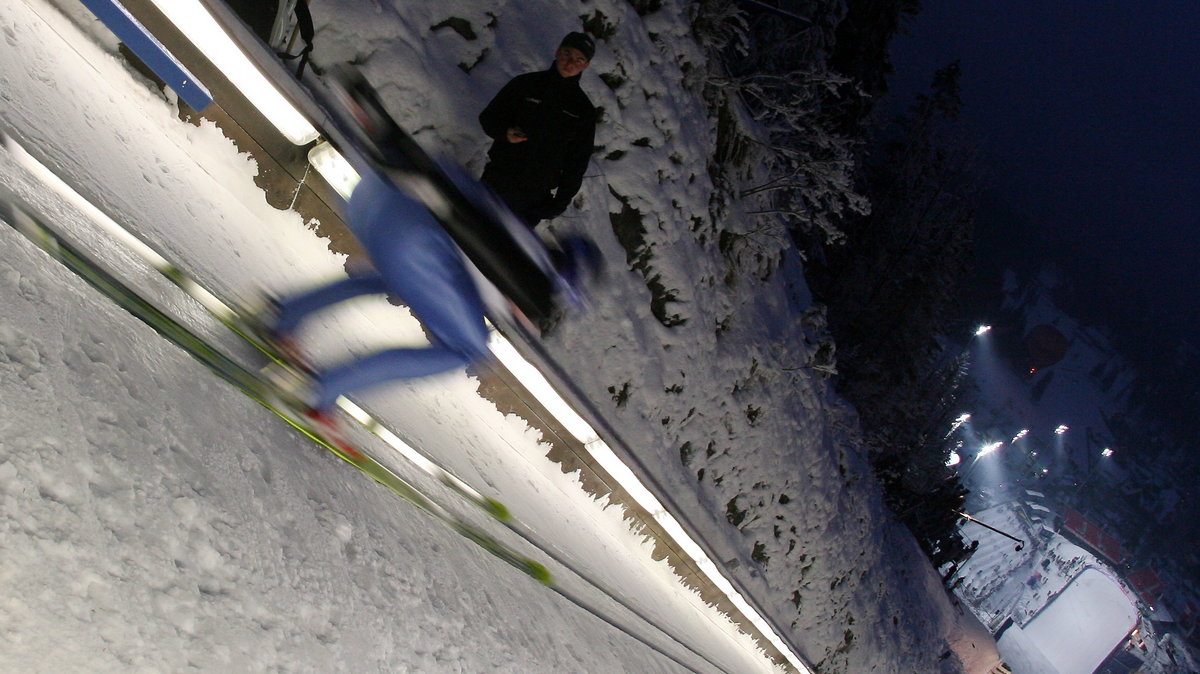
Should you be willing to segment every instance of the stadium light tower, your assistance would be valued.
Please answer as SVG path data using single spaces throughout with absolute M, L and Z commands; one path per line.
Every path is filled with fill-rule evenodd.
M 979 462 L 982 458 L 996 451 L 1005 444 L 1003 441 L 995 441 L 986 444 L 981 447 L 963 474 L 961 479 L 965 482 L 972 473 Z
M 1005 444 L 1003 441 L 996 441 L 987 444 L 982 447 L 977 455 L 977 459 L 987 455 L 995 451 Z
M 966 423 L 971 418 L 971 414 L 967 413 L 962 413 L 953 422 L 949 430 L 945 436 L 947 438 Z

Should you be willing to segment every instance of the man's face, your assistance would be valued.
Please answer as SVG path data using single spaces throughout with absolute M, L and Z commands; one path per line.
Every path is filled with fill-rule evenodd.
M 588 66 L 590 62 L 581 51 L 572 47 L 559 47 L 556 52 L 555 57 L 556 68 L 561 77 L 573 77 L 583 72 Z

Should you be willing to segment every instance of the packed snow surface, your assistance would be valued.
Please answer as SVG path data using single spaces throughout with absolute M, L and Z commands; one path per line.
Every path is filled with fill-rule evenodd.
M 320 451 L 66 272 L 5 227 L 0 276 L 0 495 L 4 500 L 0 669 L 29 671 L 224 670 L 365 671 L 674 671 L 680 666 L 537 585 Z M 556 39 L 595 11 L 612 27 L 583 83 L 605 114 L 596 159 L 576 206 L 552 226 L 589 232 L 613 263 L 591 314 L 563 324 L 547 345 L 699 525 L 702 533 L 822 672 L 942 671 L 951 625 L 946 597 L 913 542 L 883 508 L 854 435 L 854 417 L 807 364 L 817 338 L 801 320 L 809 301 L 791 249 L 773 277 L 727 282 L 727 262 L 717 253 L 706 164 L 714 125 L 686 81 L 705 65 L 682 8 L 672 3 L 642 18 L 625 2 L 562 3 L 559 14 L 531 1 L 442 3 L 313 2 L 323 62 L 357 61 L 417 139 L 479 169 L 486 143 L 473 118 L 508 76 L 547 65 Z M 293 289 L 341 274 L 344 263 L 296 212 L 271 209 L 253 180 L 259 168 L 211 123 L 180 123 L 170 94 L 165 97 L 116 55 L 115 40 L 73 3 L 62 3 L 70 18 L 44 0 L 11 0 L 0 5 L 0 118 L 43 162 L 91 201 L 219 292 L 234 295 L 250 288 Z M 614 508 L 583 493 L 576 479 L 547 460 L 537 432 L 478 396 L 476 380 L 460 371 L 365 398 L 371 408 L 473 485 L 503 500 L 537 535 L 665 624 L 726 672 L 771 669 L 749 640 L 680 585 Z M 307 336 L 318 359 L 328 360 L 384 342 L 422 338 L 408 313 L 381 302 L 366 302 L 317 321 Z M 654 311 L 646 273 L 628 267 L 608 214 L 625 209 L 641 213 L 644 244 L 677 321 Z M 12 173 L 5 184 L 64 223 L 85 221 Z M 703 670 L 712 667 L 625 614 L 631 627 Z M 560 573 L 598 606 L 623 615 L 600 595 Z M 469 21 L 474 38 L 438 25 L 453 16 Z
M 1138 617 L 1137 611 L 1119 583 L 1097 568 L 1087 568 L 1081 572 L 1054 596 L 1032 620 L 1021 625 L 1010 625 L 999 638 L 998 647 L 1007 664 L 1020 674 L 1091 674 L 1136 626 Z
M 1136 625 L 1137 611 L 1118 583 L 1096 568 L 1089 568 L 1080 573 L 1045 609 L 1023 628 L 1031 641 L 1050 661 L 1058 674 L 1090 674 L 1099 666 L 1111 651 L 1119 645 Z

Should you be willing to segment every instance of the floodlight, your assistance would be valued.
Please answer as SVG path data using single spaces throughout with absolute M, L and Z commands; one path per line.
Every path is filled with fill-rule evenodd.
M 314 146 L 308 153 L 308 159 L 310 163 L 317 171 L 344 199 L 348 200 L 361 177 L 351 164 L 327 141 L 322 141 Z
M 1004 444 L 1001 440 L 984 445 L 979 451 L 977 457 L 980 458 L 997 450 Z
M 947 438 L 972 417 L 968 412 L 960 415 L 955 419 L 946 435 Z

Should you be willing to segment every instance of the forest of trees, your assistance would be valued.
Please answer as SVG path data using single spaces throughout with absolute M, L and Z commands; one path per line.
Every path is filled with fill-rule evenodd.
M 859 410 L 869 449 L 886 501 L 935 561 L 951 561 L 963 547 L 956 520 L 966 492 L 945 464 L 950 450 L 934 429 L 943 429 L 964 367 L 947 349 L 945 336 L 955 329 L 959 286 L 966 273 L 979 194 L 979 180 L 973 147 L 957 134 L 961 69 L 955 62 L 932 74 L 931 87 L 894 120 L 878 113 L 892 67 L 887 49 L 906 21 L 920 13 L 918 0 L 857 0 L 814 2 L 764 2 L 705 0 L 698 3 L 698 33 L 718 43 L 727 72 L 711 82 L 724 92 L 735 91 L 768 137 L 754 140 L 723 138 L 718 160 L 738 159 L 750 142 L 770 166 L 771 175 L 737 191 L 741 198 L 757 205 L 751 212 L 784 229 L 806 255 L 806 275 L 815 298 L 827 307 L 829 325 L 837 346 L 837 387 Z
M 958 94 L 959 67 L 953 63 L 934 74 L 929 93 L 919 96 L 904 116 L 868 128 L 859 164 L 860 187 L 871 203 L 871 213 L 845 221 L 846 245 L 821 248 L 806 271 L 815 296 L 830 307 L 830 325 L 839 346 L 839 390 L 859 408 L 888 501 L 931 551 L 931 541 L 950 539 L 955 520 L 945 512 L 960 507 L 963 495 L 946 463 L 950 449 L 936 433 L 948 427 L 946 421 L 963 367 L 947 352 L 947 334 L 967 327 L 956 322 L 959 286 L 966 274 L 979 189 L 972 148 L 951 132 L 961 104 Z

